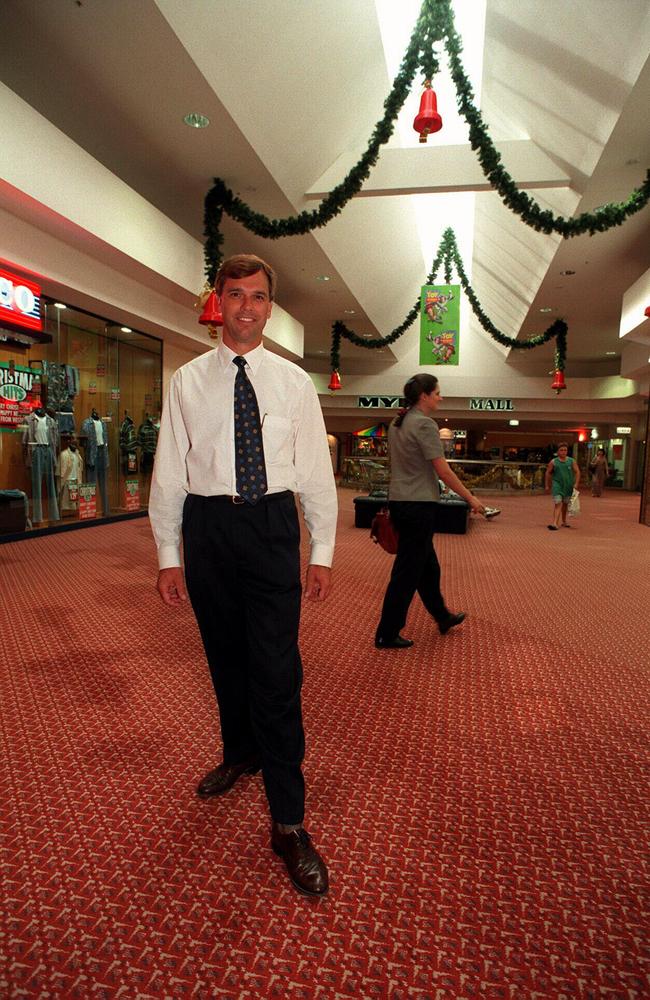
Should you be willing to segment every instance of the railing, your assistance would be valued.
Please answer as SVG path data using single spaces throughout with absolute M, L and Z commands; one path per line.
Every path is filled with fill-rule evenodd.
M 369 490 L 380 488 L 387 488 L 389 480 L 389 463 L 387 458 L 381 458 L 371 459 L 355 457 L 343 458 L 340 485 Z
M 506 492 L 532 492 L 544 490 L 546 463 L 511 462 L 462 459 L 449 459 L 449 464 L 462 482 L 471 490 L 480 490 Z M 346 486 L 369 490 L 386 487 L 390 478 L 389 462 L 387 458 L 364 459 L 356 457 L 343 458 L 340 484 Z

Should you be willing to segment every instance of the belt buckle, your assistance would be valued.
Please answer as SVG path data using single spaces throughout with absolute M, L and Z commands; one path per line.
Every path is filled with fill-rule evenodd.
M 238 495 L 234 495 L 236 496 L 232 496 L 231 500 L 234 505 L 240 505 L 245 503 L 245 499 Z

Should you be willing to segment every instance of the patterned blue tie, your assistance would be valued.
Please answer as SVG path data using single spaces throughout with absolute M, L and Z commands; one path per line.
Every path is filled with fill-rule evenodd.
M 232 361 L 238 368 L 234 385 L 234 417 L 236 484 L 237 494 L 253 506 L 266 492 L 268 487 L 267 483 L 259 408 L 254 390 L 245 372 L 246 360 L 241 356 L 235 356 Z

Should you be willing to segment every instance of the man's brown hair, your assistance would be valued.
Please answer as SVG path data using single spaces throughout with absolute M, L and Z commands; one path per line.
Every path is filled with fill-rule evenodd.
M 217 295 L 221 296 L 225 280 L 229 278 L 242 278 L 250 276 L 260 271 L 264 272 L 268 280 L 270 301 L 274 301 L 277 281 L 276 274 L 272 267 L 260 258 L 252 254 L 238 254 L 230 257 L 223 262 L 217 274 L 215 281 L 215 288 Z

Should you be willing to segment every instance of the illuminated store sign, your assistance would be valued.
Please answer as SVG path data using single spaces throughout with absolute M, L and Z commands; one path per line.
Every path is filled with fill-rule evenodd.
M 43 331 L 43 324 L 41 312 L 41 289 L 39 285 L 32 281 L 14 274 L 0 267 L 0 326 L 5 325 L 38 332 Z
M 469 409 L 483 411 L 510 411 L 515 410 L 512 399 L 490 398 L 470 398 L 470 402 Z
M 630 434 L 632 430 L 633 429 L 629 426 L 617 426 L 616 429 L 616 433 L 619 434 Z

